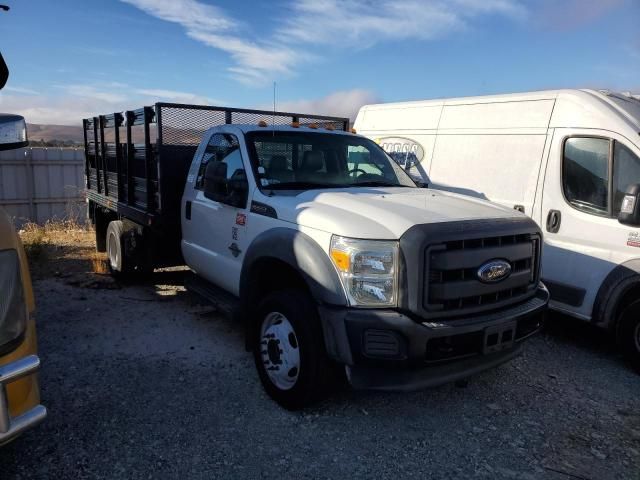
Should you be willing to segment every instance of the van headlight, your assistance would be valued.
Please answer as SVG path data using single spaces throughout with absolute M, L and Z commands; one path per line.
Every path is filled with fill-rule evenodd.
M 349 302 L 352 306 L 369 307 L 388 307 L 397 305 L 398 241 L 352 239 L 333 235 L 331 240 L 330 253 L 332 260 L 340 275 L 343 286 L 347 294 Z
M 13 249 L 0 251 L 0 347 L 19 337 L 25 331 L 27 314 L 20 272 L 20 265 L 17 251 Z

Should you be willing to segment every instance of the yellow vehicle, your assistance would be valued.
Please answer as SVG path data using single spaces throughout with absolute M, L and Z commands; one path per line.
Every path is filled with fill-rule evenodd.
M 36 332 L 34 315 L 35 305 L 31 281 L 26 256 L 21 242 L 6 212 L 0 208 L 0 445 L 6 444 L 23 432 L 41 422 L 46 416 L 46 408 L 40 404 L 40 397 L 37 374 L 40 364 L 37 354 Z M 13 115 L 0 115 L 0 150 L 23 147 L 26 143 L 26 131 L 24 127 L 24 118 Z

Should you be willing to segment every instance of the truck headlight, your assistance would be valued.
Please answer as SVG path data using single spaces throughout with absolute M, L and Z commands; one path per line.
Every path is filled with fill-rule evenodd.
M 11 249 L 0 251 L 0 346 L 4 345 L 19 337 L 24 332 L 26 325 L 27 312 L 23 292 L 23 287 L 21 279 L 19 258 L 16 250 Z
M 347 238 L 334 235 L 331 240 L 330 253 L 333 262 L 339 273 L 350 304 L 354 306 L 371 307 L 384 306 L 382 307 L 397 306 L 398 241 L 364 240 Z

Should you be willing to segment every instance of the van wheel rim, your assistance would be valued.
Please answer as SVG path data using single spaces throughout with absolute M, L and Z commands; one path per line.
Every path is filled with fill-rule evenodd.
M 278 388 L 282 390 L 289 390 L 295 386 L 300 372 L 300 356 L 299 343 L 294 328 L 285 316 L 278 312 L 272 312 L 266 315 L 262 323 L 260 340 L 261 360 L 270 381 Z
M 115 235 L 109 235 L 108 244 L 108 251 L 109 261 L 112 269 L 115 270 L 117 269 L 118 261 L 118 257 L 116 239 Z
M 640 323 L 639 321 L 636 325 L 635 330 L 633 335 L 634 337 L 635 343 L 635 347 L 637 352 L 640 353 Z

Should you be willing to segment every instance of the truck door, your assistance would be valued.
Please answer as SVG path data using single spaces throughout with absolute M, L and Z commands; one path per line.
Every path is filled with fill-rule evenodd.
M 620 224 L 617 219 L 624 192 L 630 183 L 640 183 L 640 161 L 636 147 L 623 137 L 608 131 L 579 131 L 575 129 L 555 129 L 543 190 L 541 227 L 545 237 L 542 276 L 551 293 L 551 306 L 579 317 L 590 318 L 595 298 L 604 279 L 615 266 L 631 258 L 637 258 L 640 251 L 629 239 L 636 235 L 638 229 Z
M 237 136 L 230 133 L 214 133 L 210 138 L 202 155 L 194 177 L 189 180 L 193 182 L 191 194 L 185 194 L 185 200 L 183 226 L 183 254 L 188 265 L 200 275 L 224 289 L 234 294 L 238 295 L 240 273 L 247 242 L 246 235 L 247 207 L 248 201 L 242 206 L 234 206 L 223 201 L 215 201 L 205 196 L 204 190 L 206 166 L 211 162 L 222 162 L 226 164 L 227 178 L 231 179 L 246 176 L 247 169 Z

